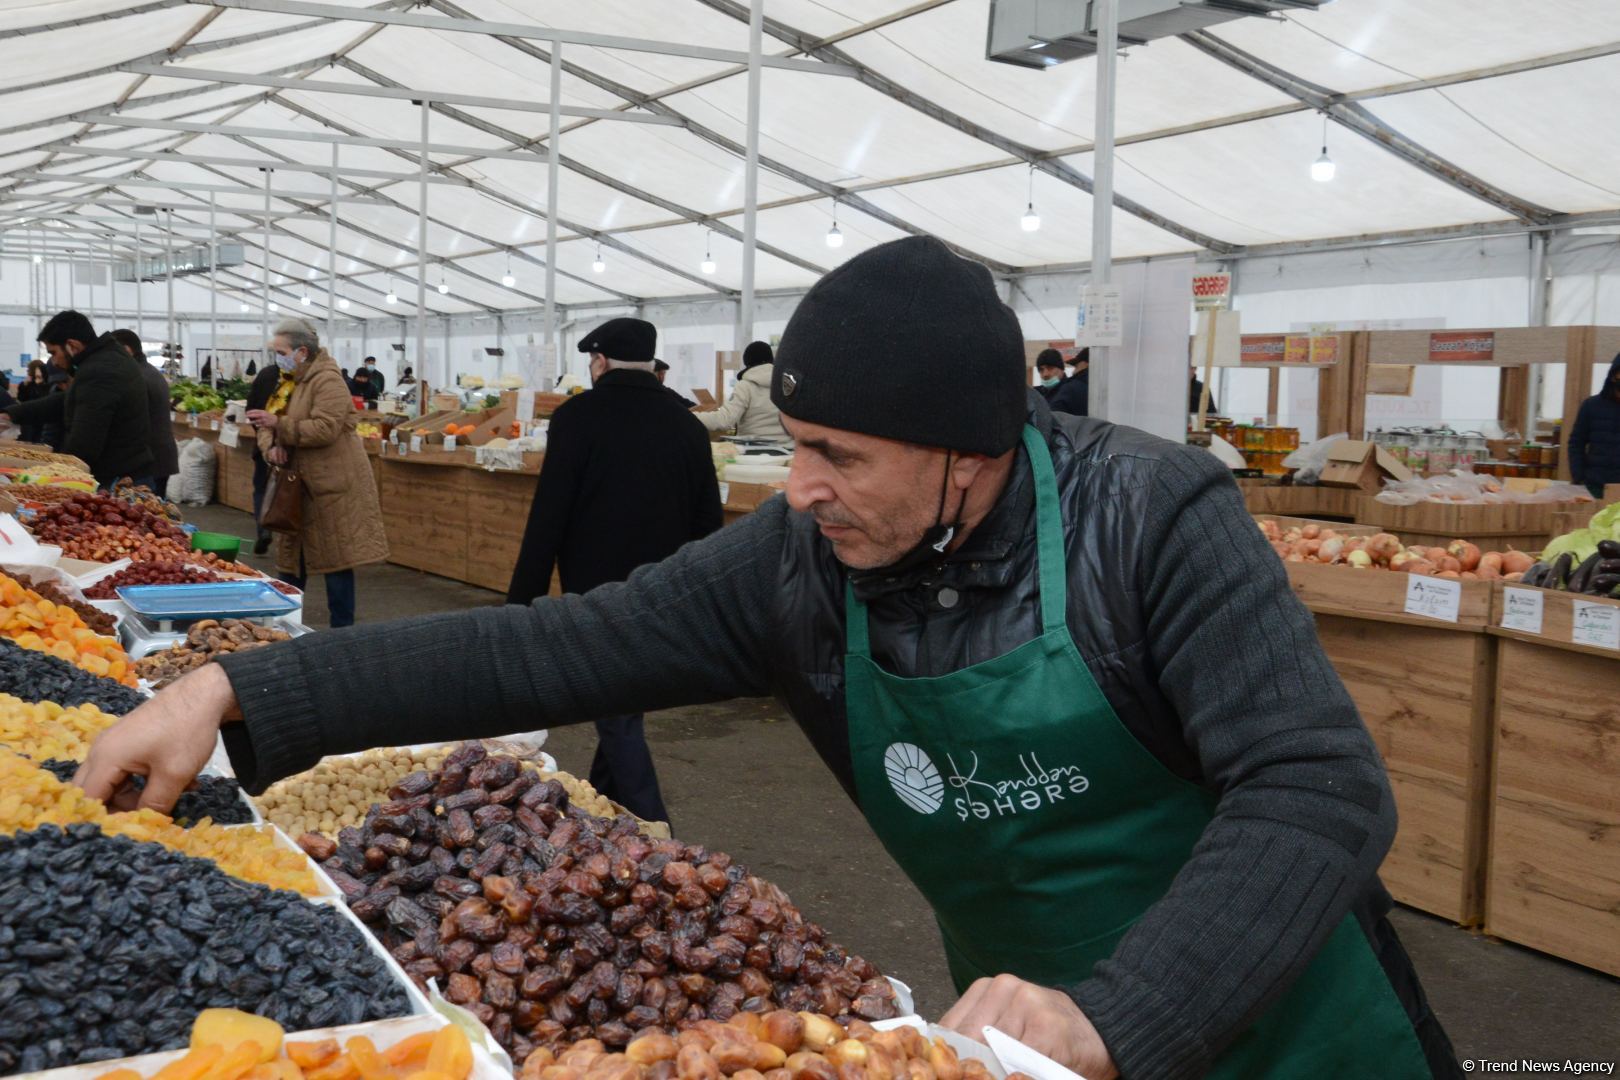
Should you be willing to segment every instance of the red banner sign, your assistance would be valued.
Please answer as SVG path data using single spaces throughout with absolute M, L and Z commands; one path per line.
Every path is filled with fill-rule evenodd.
M 1467 362 L 1491 363 L 1494 359 L 1494 331 L 1462 331 L 1457 332 L 1436 332 L 1430 334 L 1429 361 L 1434 363 Z
M 1301 335 L 1245 335 L 1241 338 L 1240 363 L 1247 365 L 1273 364 L 1307 366 L 1329 366 L 1339 362 L 1340 336 L 1328 335 L 1316 337 Z
M 1244 364 L 1279 363 L 1283 361 L 1287 339 L 1285 335 L 1245 335 L 1241 337 L 1240 352 L 1240 361 Z

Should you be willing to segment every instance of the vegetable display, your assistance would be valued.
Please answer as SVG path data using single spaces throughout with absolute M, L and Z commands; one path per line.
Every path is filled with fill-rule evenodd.
M 1575 551 L 1566 550 L 1549 560 L 1547 553 L 1543 552 L 1543 561 L 1536 563 L 1523 575 L 1522 584 L 1601 597 L 1620 598 L 1620 541 L 1605 538 L 1597 541 L 1593 552 L 1577 562 Z
M 1573 555 L 1573 561 L 1578 565 L 1597 553 L 1599 542 L 1603 540 L 1620 541 L 1620 503 L 1605 508 L 1594 514 L 1587 526 L 1556 538 L 1542 550 L 1541 559 L 1549 563 L 1566 553 Z
M 193 414 L 224 409 L 227 403 L 226 397 L 211 387 L 186 379 L 178 379 L 170 386 L 170 402 L 175 410 Z
M 0 999 L 0 1076 L 184 1047 L 200 1010 L 223 1004 L 250 1008 L 287 1029 L 311 1028 L 405 1015 L 410 999 L 357 929 L 337 911 L 306 902 L 293 894 L 235 880 L 210 863 L 80 824 L 65 829 L 49 826 L 0 840 Z
M 588 1037 L 619 1048 L 647 1030 L 674 1031 L 706 1019 L 725 1020 L 742 1011 L 811 1010 L 846 1018 L 883 1019 L 897 1014 L 893 990 L 872 965 L 834 944 L 779 891 L 717 851 L 641 836 L 635 818 L 597 819 L 571 807 L 562 784 L 542 780 L 515 758 L 489 755 L 475 744 L 451 752 L 437 772 L 410 773 L 390 791 L 392 802 L 369 809 L 362 827 L 340 829 L 337 841 L 306 834 L 298 842 L 330 872 L 356 915 L 373 927 L 413 980 L 439 980 L 448 999 L 474 1013 L 516 1057 Z
M 1287 528 L 1273 519 L 1261 519 L 1257 526 L 1284 562 L 1347 566 L 1352 569 L 1385 570 L 1460 580 L 1518 580 L 1536 561 L 1530 554 L 1514 550 L 1484 552 L 1474 543 L 1457 538 L 1444 546 L 1403 545 L 1399 537 L 1386 531 L 1370 536 L 1345 536 L 1330 526 L 1313 522 Z

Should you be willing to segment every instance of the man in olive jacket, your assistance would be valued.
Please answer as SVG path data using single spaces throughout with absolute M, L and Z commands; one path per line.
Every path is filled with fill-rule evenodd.
M 717 479 L 706 429 L 655 377 L 656 328 L 641 319 L 620 318 L 609 321 L 581 339 L 579 350 L 590 354 L 594 388 L 563 403 L 551 418 L 544 464 L 507 598 L 509 604 L 529 604 L 548 593 L 554 565 L 565 593 L 583 594 L 605 583 L 624 581 L 637 567 L 663 560 L 686 544 L 720 529 L 722 518 Z M 668 821 L 640 712 L 597 719 L 599 741 L 589 778 L 594 787 L 646 820 Z
M 151 487 L 155 462 L 151 448 L 147 389 L 136 363 L 110 333 L 98 337 L 88 317 L 70 309 L 53 316 L 38 334 L 56 368 L 72 373 L 72 382 L 65 394 L 53 394 L 7 407 L 3 412 L 16 424 L 61 423 L 67 430 L 61 451 L 85 461 L 100 486 L 109 488 L 124 477 Z

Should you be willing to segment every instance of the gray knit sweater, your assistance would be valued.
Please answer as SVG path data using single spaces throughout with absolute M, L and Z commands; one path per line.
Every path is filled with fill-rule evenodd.
M 1353 904 L 1366 909 L 1383 897 L 1375 872 L 1395 832 L 1394 804 L 1376 749 L 1317 642 L 1310 616 L 1291 594 L 1279 563 L 1260 540 L 1228 475 L 1207 454 L 1175 447 L 1157 471 L 1141 540 L 1156 554 L 1143 605 L 1166 595 L 1146 624 L 1158 680 L 1181 730 L 1132 732 L 1168 766 L 1216 791 L 1220 802 L 1199 846 L 1164 898 L 1144 915 L 1089 980 L 1067 989 L 1096 1025 L 1125 1076 L 1158 1079 L 1202 1075 L 1220 1050 L 1292 982 Z M 246 723 L 225 728 L 233 763 L 250 790 L 309 767 L 322 755 L 386 745 L 471 737 L 771 692 L 766 655 L 778 574 L 791 513 L 779 497 L 742 521 L 617 584 L 524 607 L 489 608 L 319 634 L 222 660 L 240 701 Z

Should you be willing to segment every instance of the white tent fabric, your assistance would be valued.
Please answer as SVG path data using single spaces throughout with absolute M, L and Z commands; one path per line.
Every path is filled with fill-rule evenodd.
M 520 108 L 433 104 L 429 140 L 457 150 L 430 155 L 427 317 L 531 310 L 543 301 L 547 115 L 549 42 L 168 0 L 0 0 L 0 232 L 62 235 L 132 237 L 137 219 L 158 230 L 132 206 L 65 204 L 63 198 L 166 202 L 177 224 L 204 225 L 213 186 L 225 238 L 248 245 L 247 262 L 225 283 L 257 310 L 264 273 L 282 305 L 310 294 L 313 314 L 326 315 L 328 177 L 285 165 L 328 166 L 332 146 L 295 136 L 333 134 L 399 143 L 397 147 L 341 146 L 340 193 L 370 200 L 339 202 L 336 271 L 350 319 L 415 313 L 419 111 L 411 102 L 332 93 L 320 84 L 403 87 L 500 99 Z M 1620 94 L 1620 5 L 1608 0 L 1339 0 L 1318 10 L 1228 22 L 1200 35 L 1128 49 L 1119 67 L 1114 252 L 1121 260 L 1189 252 L 1226 259 L 1280 258 L 1334 242 L 1567 228 L 1620 221 L 1620 131 L 1606 113 Z M 1008 277 L 1077 270 L 1089 258 L 1094 66 L 1088 59 L 1037 71 L 991 63 L 982 55 L 990 0 L 766 0 L 768 55 L 851 64 L 856 77 L 764 69 L 756 289 L 799 290 L 859 251 L 909 233 L 934 233 Z M 556 297 L 561 306 L 735 296 L 741 288 L 745 69 L 731 62 L 571 44 L 563 47 L 562 105 L 665 116 L 669 126 L 564 117 Z M 335 6 L 476 19 L 747 50 L 745 0 L 431 0 L 335 0 Z M 308 88 L 275 88 L 177 77 L 184 70 L 307 79 Z M 274 162 L 275 222 L 263 251 L 261 172 L 251 162 Z M 1339 176 L 1326 185 L 1309 179 L 1325 129 L 1319 107 Z M 223 125 L 228 134 L 123 125 L 153 121 Z M 1043 218 L 1039 232 L 1018 227 L 1029 201 Z M 111 156 L 111 151 L 212 159 L 194 162 Z M 844 245 L 824 243 L 835 214 Z M 403 304 L 383 304 L 391 285 Z

